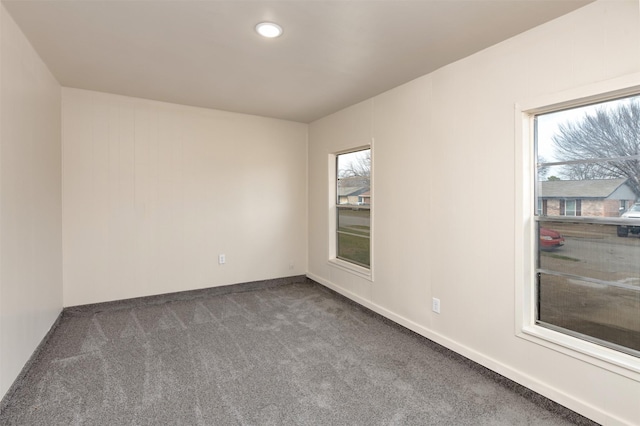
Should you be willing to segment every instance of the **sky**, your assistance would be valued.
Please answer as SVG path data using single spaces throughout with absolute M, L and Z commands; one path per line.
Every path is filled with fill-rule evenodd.
M 622 103 L 628 103 L 635 99 L 640 101 L 640 95 L 632 97 L 619 99 L 602 103 L 588 105 L 552 113 L 544 114 L 538 116 L 538 128 L 537 126 L 538 137 L 537 141 L 538 147 L 538 156 L 543 158 L 545 162 L 549 162 L 562 161 L 562 158 L 557 158 L 554 145 L 552 138 L 558 131 L 560 125 L 568 122 L 581 120 L 587 114 L 592 114 L 599 108 L 615 108 Z

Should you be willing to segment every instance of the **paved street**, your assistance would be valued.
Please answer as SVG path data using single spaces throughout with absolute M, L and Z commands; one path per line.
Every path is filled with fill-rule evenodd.
M 554 269 L 559 267 L 568 270 L 560 272 L 569 272 L 589 277 L 610 281 L 615 281 L 638 286 L 640 291 L 640 239 L 636 237 L 623 238 L 607 235 L 599 238 L 588 238 L 566 237 L 565 245 L 552 252 L 542 255 L 557 255 L 556 259 L 562 262 L 554 262 Z M 560 255 L 569 258 L 561 260 Z
M 352 232 L 361 235 L 369 235 L 370 231 L 370 213 L 368 209 L 359 209 L 355 210 L 347 209 L 339 209 L 340 218 L 339 223 L 340 230 L 347 232 Z

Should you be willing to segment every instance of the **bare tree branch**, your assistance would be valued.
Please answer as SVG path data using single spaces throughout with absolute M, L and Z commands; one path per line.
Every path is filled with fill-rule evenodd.
M 559 126 L 559 132 L 552 138 L 559 157 L 566 161 L 616 157 L 629 157 L 638 155 L 640 151 L 640 100 L 635 99 L 629 102 L 623 103 L 614 108 L 600 107 L 592 114 L 585 114 L 581 120 L 566 123 Z M 627 160 L 617 160 L 595 163 L 572 164 L 564 167 L 563 177 L 569 179 L 583 179 L 628 178 L 627 184 L 640 196 L 640 162 L 634 158 Z
M 370 177 L 371 173 L 371 151 L 369 150 L 359 152 L 355 153 L 354 157 L 351 162 L 344 167 L 339 170 L 339 178 L 354 177 Z

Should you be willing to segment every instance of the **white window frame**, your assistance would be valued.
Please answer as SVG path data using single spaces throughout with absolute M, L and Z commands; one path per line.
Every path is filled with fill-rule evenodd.
M 640 72 L 615 79 L 600 82 L 521 102 L 515 104 L 515 155 L 516 177 L 515 242 L 515 305 L 516 309 L 515 322 L 515 333 L 517 337 L 592 364 L 640 382 L 640 358 L 556 331 L 535 324 L 535 255 L 536 245 L 534 212 L 537 207 L 534 200 L 534 188 L 536 184 L 534 158 L 533 115 L 614 99 L 640 93 Z
M 363 145 L 332 153 L 328 157 L 328 179 L 329 189 L 328 193 L 329 197 L 328 203 L 329 207 L 328 228 L 329 233 L 328 238 L 328 265 L 334 267 L 370 281 L 374 281 L 374 207 L 375 201 L 374 186 L 374 159 L 373 138 L 370 144 Z M 371 153 L 370 192 L 371 197 L 370 218 L 370 265 L 368 268 L 337 258 L 337 252 L 337 158 L 340 155 L 363 150 L 370 149 Z

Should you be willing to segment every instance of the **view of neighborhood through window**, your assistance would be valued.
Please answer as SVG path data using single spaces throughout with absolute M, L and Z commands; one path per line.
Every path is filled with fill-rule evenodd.
M 337 186 L 336 192 L 337 236 L 337 245 L 336 250 L 337 258 L 368 268 L 370 267 L 370 244 L 371 172 L 371 149 L 367 149 L 338 155 L 336 160 Z
M 537 181 L 535 190 L 536 228 L 537 324 L 633 355 L 640 356 L 640 94 L 585 106 L 536 115 L 534 119 Z

